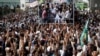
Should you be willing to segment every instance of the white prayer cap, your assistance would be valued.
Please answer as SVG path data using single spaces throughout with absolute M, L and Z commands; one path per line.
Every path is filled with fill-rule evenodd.
M 39 34 L 40 32 L 41 31 L 36 31 L 36 34 Z
M 5 50 L 8 51 L 11 49 L 8 47 L 6 47 Z
M 41 5 L 44 6 L 44 4 Z
M 80 46 L 81 45 L 77 46 L 77 50 L 81 50 L 83 48 Z
M 49 45 L 47 48 L 48 53 L 50 51 L 51 47 Z
M 28 45 L 26 48 L 25 46 L 26 50 L 30 50 L 29 49 Z
M 56 33 L 57 29 L 54 29 L 53 32 Z

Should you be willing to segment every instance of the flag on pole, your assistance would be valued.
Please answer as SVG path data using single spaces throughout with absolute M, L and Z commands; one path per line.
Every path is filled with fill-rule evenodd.
M 85 39 L 88 43 L 88 26 L 89 20 L 87 20 L 87 21 L 84 28 L 80 38 L 80 43 L 82 47 L 84 45 L 83 40 Z

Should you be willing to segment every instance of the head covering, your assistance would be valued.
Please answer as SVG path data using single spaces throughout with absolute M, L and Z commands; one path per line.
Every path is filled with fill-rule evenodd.
M 44 4 L 41 5 L 44 6 Z
M 79 46 L 77 46 L 77 50 L 82 50 L 82 48 L 79 44 Z
M 39 34 L 40 32 L 41 31 L 36 31 L 36 34 Z
M 54 28 L 53 33 L 56 33 L 57 31 L 57 29 L 55 29 Z

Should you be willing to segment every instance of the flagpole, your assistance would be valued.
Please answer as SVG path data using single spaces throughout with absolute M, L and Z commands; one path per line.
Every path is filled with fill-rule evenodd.
M 84 45 L 83 40 L 85 40 L 83 39 L 87 40 L 88 43 L 88 31 L 89 21 L 89 17 L 88 20 L 86 22 L 81 35 L 80 38 L 80 43 L 82 47 Z M 84 37 L 85 37 L 86 38 L 84 38 Z

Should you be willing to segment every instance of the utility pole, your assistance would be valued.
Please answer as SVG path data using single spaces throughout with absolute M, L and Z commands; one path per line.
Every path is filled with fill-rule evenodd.
M 74 15 L 75 7 L 75 0 L 73 0 L 73 27 L 74 29 L 74 25 L 75 21 L 74 23 L 75 17 L 74 18 L 75 13 Z
M 38 16 L 38 20 L 39 18 L 39 3 L 40 5 L 39 0 L 37 0 L 38 2 L 38 14 L 37 12 Z
M 2 4 L 2 17 L 4 14 L 4 10 L 3 1 Z
M 89 7 L 91 11 L 91 0 L 89 0 Z

